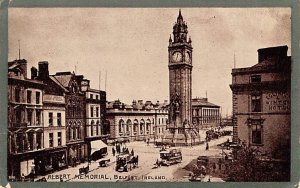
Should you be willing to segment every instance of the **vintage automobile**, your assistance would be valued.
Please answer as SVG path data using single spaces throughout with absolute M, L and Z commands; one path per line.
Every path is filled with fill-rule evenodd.
M 138 156 L 133 156 L 129 154 L 120 154 L 122 155 L 118 155 L 116 161 L 116 166 L 115 170 L 119 172 L 127 172 L 138 166 Z
M 182 161 L 182 156 L 181 149 L 179 148 L 171 148 L 161 151 L 160 152 L 160 165 L 164 165 L 168 166 L 172 164 L 179 163 Z

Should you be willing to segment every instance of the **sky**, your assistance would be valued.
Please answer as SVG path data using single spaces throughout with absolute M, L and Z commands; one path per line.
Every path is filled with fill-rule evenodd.
M 28 76 L 30 76 L 30 68 L 33 66 L 37 67 L 39 61 L 48 61 L 50 74 L 65 71 L 75 71 L 91 81 L 91 86 L 96 89 L 107 90 L 107 101 L 119 99 L 123 102 L 130 103 L 134 100 L 151 100 L 152 102 L 169 100 L 168 51 L 168 41 L 178 14 L 179 8 L 9 8 L 8 32 L 9 36 L 9 62 L 18 58 L 18 40 L 20 40 L 21 59 L 26 59 L 28 63 Z M 192 92 L 192 97 L 206 97 L 206 92 L 209 101 L 222 107 L 222 115 L 231 114 L 232 108 L 232 94 L 229 86 L 231 82 L 231 71 L 234 66 L 234 58 L 236 68 L 250 67 L 258 62 L 257 49 L 286 44 L 289 48 L 288 54 L 291 55 L 291 8 L 181 8 L 182 15 L 188 26 L 188 35 L 191 36 L 193 49 Z M 107 72 L 107 79 L 104 78 Z

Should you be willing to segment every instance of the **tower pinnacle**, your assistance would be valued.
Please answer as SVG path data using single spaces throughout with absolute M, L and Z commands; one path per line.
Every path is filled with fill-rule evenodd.
M 187 35 L 188 31 L 187 28 L 188 28 L 186 24 L 183 19 L 181 12 L 181 10 L 179 10 L 179 14 L 177 18 L 177 22 L 174 24 L 173 29 L 174 43 L 187 42 Z

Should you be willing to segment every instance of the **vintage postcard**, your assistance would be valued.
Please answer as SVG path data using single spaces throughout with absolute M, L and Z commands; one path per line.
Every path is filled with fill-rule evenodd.
M 238 8 L 202 8 L 198 7 L 146 8 L 106 8 L 102 7 L 84 8 L 31 8 L 11 7 L 8 11 L 7 112 L 7 179 L 9 183 L 20 182 L 25 184 L 34 182 L 73 182 L 291 182 L 291 112 L 292 16 L 292 9 L 288 7 Z

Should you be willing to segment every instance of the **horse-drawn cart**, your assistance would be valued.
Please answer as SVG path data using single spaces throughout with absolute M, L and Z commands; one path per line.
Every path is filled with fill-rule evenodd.
M 99 163 L 99 167 L 107 167 L 109 165 L 110 159 L 100 159 Z
M 132 170 L 132 169 L 137 167 L 138 165 L 138 156 L 134 156 L 129 154 L 121 154 L 123 155 L 118 155 L 117 158 L 116 162 L 116 166 L 115 170 L 121 172 L 126 172 Z
M 79 168 L 79 174 L 87 174 L 89 171 L 89 165 L 86 167 Z

